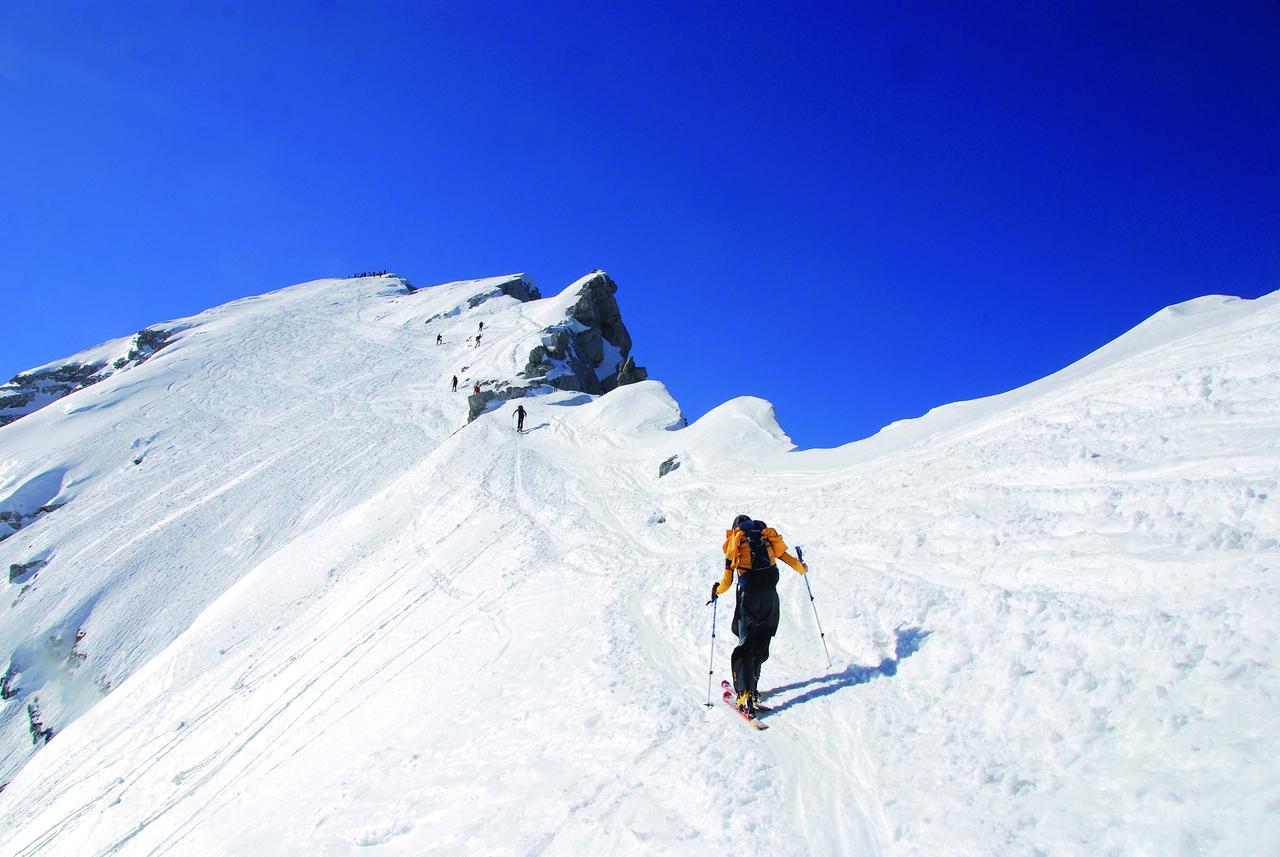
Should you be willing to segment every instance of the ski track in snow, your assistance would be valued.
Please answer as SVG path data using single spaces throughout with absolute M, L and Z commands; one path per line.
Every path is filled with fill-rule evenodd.
M 1202 299 L 1170 309 L 1061 373 L 1000 397 L 949 406 L 841 449 L 793 452 L 766 402 L 736 399 L 678 432 L 679 411 L 659 383 L 645 382 L 596 399 L 566 392 L 526 400 L 528 431 L 514 434 L 509 402 L 464 428 L 467 396 L 447 388 L 516 377 L 539 334 L 574 294 L 526 304 L 495 294 L 501 278 L 398 294 L 392 279 L 309 283 L 205 312 L 157 357 L 0 430 L 0 501 L 23 485 L 57 486 L 59 507 L 0 543 L 0 561 L 48 560 L 23 591 L 14 583 L 2 633 L 19 689 L 0 709 L 0 760 L 12 781 L 0 796 L 0 852 L 11 854 L 769 854 L 974 855 L 1267 853 L 1280 838 L 1274 621 L 1280 532 L 1280 299 Z M 711 616 L 704 593 L 720 572 L 719 543 L 732 516 L 745 510 L 803 546 L 833 665 L 828 669 L 804 582 L 782 568 L 782 623 L 761 683 L 772 690 L 768 732 L 751 731 L 717 701 L 732 645 L 730 596 L 719 604 L 711 706 L 705 705 Z M 36 698 L 56 737 L 37 753 L 30 744 L 25 703 Z M 67 655 L 76 628 L 85 630 L 81 661 Z M 659 480 L 658 464 L 676 453 L 681 467 Z M 485 319 L 482 347 L 465 342 Z

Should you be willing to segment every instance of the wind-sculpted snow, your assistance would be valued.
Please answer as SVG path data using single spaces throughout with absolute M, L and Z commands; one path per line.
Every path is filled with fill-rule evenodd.
M 796 451 L 767 401 L 737 398 L 688 426 L 662 384 L 645 380 L 600 396 L 557 389 L 524 401 L 527 433 L 514 434 L 510 400 L 467 423 L 471 385 L 513 384 L 546 329 L 576 304 L 576 292 L 530 301 L 501 291 L 508 277 L 413 290 L 390 278 L 311 283 L 202 313 L 161 356 L 1 429 L 0 500 L 27 511 L 62 502 L 0 543 L 4 564 L 44 562 L 16 583 L 0 632 L 11 658 L 2 717 L 6 767 L 18 772 L 0 797 L 0 852 L 7 854 L 893 854 L 1263 854 L 1280 840 L 1280 777 L 1275 776 L 1277 560 L 1280 556 L 1280 294 L 1252 302 L 1213 297 L 1168 310 L 1080 363 L 1016 392 L 948 407 L 841 449 Z M 755 733 L 707 695 L 712 609 L 704 605 L 726 527 L 746 511 L 804 547 L 814 601 L 793 572 L 782 570 L 782 624 L 761 682 L 773 690 L 769 732 Z M 721 599 L 714 676 L 727 674 L 731 604 Z M 818 609 L 834 663 L 827 669 L 813 611 Z

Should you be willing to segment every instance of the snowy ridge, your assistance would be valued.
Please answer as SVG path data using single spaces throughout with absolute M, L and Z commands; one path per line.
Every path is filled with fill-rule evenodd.
M 14 621 L 4 633 L 6 702 L 0 710 L 0 783 L 8 780 L 31 751 L 33 726 L 59 731 L 104 693 L 152 658 L 233 582 L 301 532 L 330 518 L 402 473 L 407 462 L 465 424 L 464 395 L 446 395 L 452 371 L 467 385 L 513 377 L 539 336 L 539 326 L 520 316 L 521 300 L 506 294 L 520 275 L 414 290 L 395 276 L 317 281 L 238 301 L 158 328 L 182 333 L 150 362 L 113 374 L 17 421 L 4 429 L 0 473 L 0 563 L 9 569 L 9 605 Z M 476 349 L 463 341 L 477 318 L 499 318 L 490 328 L 498 344 Z M 84 365 L 121 349 L 126 339 L 70 357 L 66 363 Z M 433 338 L 443 330 L 450 343 L 435 347 Z
M 73 358 L 26 371 L 0 386 L 0 428 L 40 409 L 71 393 L 100 382 L 117 373 L 141 365 L 174 341 L 184 328 L 180 323 L 164 328 L 147 328 L 130 337 L 114 340 L 80 353 Z
M 998 424 L 997 415 L 1002 412 L 1016 412 L 1018 407 L 1092 375 L 1102 373 L 1157 348 L 1170 348 L 1182 337 L 1196 338 L 1202 335 L 1206 327 L 1224 326 L 1230 337 L 1231 324 L 1238 318 L 1245 323 L 1260 310 L 1280 303 L 1280 291 L 1252 301 L 1226 296 L 1206 296 L 1166 308 L 1115 340 L 1058 372 L 1009 392 L 976 400 L 956 402 L 935 408 L 922 417 L 891 423 L 871 438 L 841 447 L 837 455 L 815 450 L 807 455 L 826 466 L 863 460 L 895 451 L 954 430 L 989 429 Z
M 515 437 L 508 400 L 467 424 L 470 384 L 521 385 L 530 349 L 575 306 L 578 283 L 553 298 L 524 300 L 500 292 L 508 277 L 415 290 L 389 278 L 311 283 L 208 311 L 152 360 L 0 429 L 0 508 L 49 508 L 0 544 L 0 562 L 35 566 L 15 578 L 0 637 L 12 659 L 0 726 L 8 786 L 0 796 L 0 852 L 19 854 L 531 854 L 629 853 L 922 854 L 1264 854 L 1280 837 L 1280 787 L 1275 776 L 1277 559 L 1280 555 L 1280 292 L 1254 302 L 1209 297 L 1170 309 L 1064 371 L 1005 395 L 949 406 L 836 450 L 796 451 L 766 401 L 737 398 L 688 426 L 662 384 L 643 380 L 600 396 L 554 389 L 526 402 L 529 432 Z M 834 665 L 827 671 L 802 582 L 783 570 L 783 622 L 762 682 L 775 690 L 771 730 L 759 735 L 705 702 L 710 613 L 703 605 L 725 526 L 745 510 L 803 546 Z M 726 671 L 730 635 L 724 602 L 715 667 Z M 27 708 L 34 699 L 53 740 L 42 741 Z M 480 348 L 466 341 L 486 320 Z

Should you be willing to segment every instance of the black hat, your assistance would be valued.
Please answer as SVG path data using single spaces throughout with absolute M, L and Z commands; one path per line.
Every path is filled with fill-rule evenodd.
M 750 522 L 752 520 L 750 516 L 743 514 L 736 517 L 733 522 L 732 528 L 735 529 L 739 528 L 742 524 Z

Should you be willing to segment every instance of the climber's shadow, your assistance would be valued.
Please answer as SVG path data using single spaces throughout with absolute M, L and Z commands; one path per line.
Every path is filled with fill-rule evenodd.
M 878 666 L 851 665 L 839 673 L 825 675 L 772 688 L 768 693 L 770 704 L 778 694 L 809 688 L 803 693 L 774 705 L 764 716 L 782 711 L 815 699 L 832 694 L 844 688 L 866 683 L 879 676 L 891 677 L 896 674 L 900 662 L 916 652 L 931 633 L 916 627 L 910 628 L 896 628 L 895 657 L 883 659 Z

